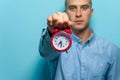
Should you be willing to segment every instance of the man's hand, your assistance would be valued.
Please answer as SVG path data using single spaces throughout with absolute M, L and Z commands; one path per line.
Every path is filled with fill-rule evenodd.
M 47 21 L 48 25 L 48 29 L 52 34 L 52 30 L 56 27 L 60 26 L 65 25 L 68 27 L 71 27 L 72 25 L 72 23 L 69 19 L 68 15 L 64 12 L 65 13 L 59 12 L 56 13 L 48 17 Z

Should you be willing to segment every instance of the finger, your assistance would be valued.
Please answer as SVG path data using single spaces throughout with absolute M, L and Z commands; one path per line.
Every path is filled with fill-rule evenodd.
M 65 23 L 69 21 L 68 15 L 65 13 L 63 13 L 63 20 Z
M 50 16 L 47 18 L 48 22 L 52 22 L 52 16 Z
M 57 24 L 63 24 L 63 18 L 61 13 L 56 15 L 58 16 L 58 19 Z
M 59 19 L 58 18 L 57 14 L 53 14 L 52 17 L 53 22 L 55 22 Z
M 63 14 L 60 12 L 55 13 L 58 15 L 59 15 Z
M 69 23 L 69 19 L 67 14 L 65 13 L 63 13 L 63 17 L 64 27 L 65 29 L 67 27 Z
M 73 26 L 73 22 L 72 21 L 68 21 L 68 27 L 72 27 Z
M 47 20 L 47 22 L 48 26 L 52 26 L 53 25 L 52 22 L 52 16 L 49 16 Z

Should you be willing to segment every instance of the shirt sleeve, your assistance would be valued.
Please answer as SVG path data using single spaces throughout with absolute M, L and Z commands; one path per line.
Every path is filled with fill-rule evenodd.
M 41 39 L 40 37 L 39 51 L 41 56 L 49 60 L 53 60 L 59 57 L 59 53 L 52 48 L 50 41 L 50 36 L 48 31 L 47 28 L 45 28 L 42 30 Z
M 108 51 L 111 57 L 111 65 L 108 71 L 107 78 L 107 80 L 120 80 L 120 48 L 119 48 L 115 46 L 110 46 L 109 48 L 108 46 Z

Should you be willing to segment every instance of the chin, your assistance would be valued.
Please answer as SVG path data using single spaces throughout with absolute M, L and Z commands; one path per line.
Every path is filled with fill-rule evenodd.
M 81 25 L 74 25 L 72 28 L 76 30 L 81 30 L 85 28 L 85 26 Z
M 71 26 L 72 30 L 77 31 L 83 31 L 88 27 L 84 25 L 74 25 L 72 28 Z

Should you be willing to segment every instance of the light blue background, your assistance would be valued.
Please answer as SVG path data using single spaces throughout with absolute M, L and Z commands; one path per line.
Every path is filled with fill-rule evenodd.
M 49 69 L 45 59 L 39 55 L 38 49 L 40 36 L 42 28 L 46 26 L 46 20 L 49 15 L 54 13 L 58 11 L 64 11 L 64 0 L 0 0 L 0 80 L 49 80 Z M 119 48 L 120 46 L 120 8 L 120 0 L 93 0 L 94 13 L 92 18 L 91 21 L 91 25 L 96 33 L 101 36 L 117 45 Z

